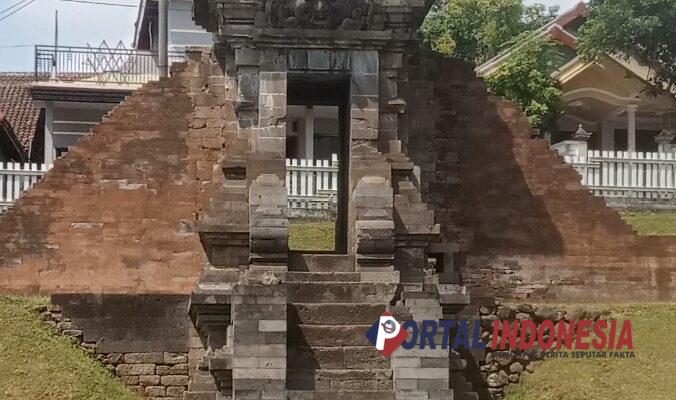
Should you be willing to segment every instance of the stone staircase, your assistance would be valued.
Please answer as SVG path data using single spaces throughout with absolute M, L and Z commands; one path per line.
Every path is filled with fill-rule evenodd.
M 288 296 L 287 367 L 287 387 L 289 391 L 289 399 L 305 400 L 346 399 L 383 400 L 395 399 L 390 361 L 379 355 L 364 336 L 365 332 L 384 311 L 394 297 L 398 285 L 390 279 L 385 282 L 365 282 L 363 275 L 355 271 L 355 258 L 347 255 L 298 255 L 291 257 L 287 279 Z

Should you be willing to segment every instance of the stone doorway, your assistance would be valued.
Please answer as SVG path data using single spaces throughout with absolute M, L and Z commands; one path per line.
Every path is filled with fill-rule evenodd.
M 335 197 L 331 213 L 326 214 L 320 219 L 313 219 L 320 225 L 330 225 L 333 229 L 334 235 L 333 248 L 315 248 L 289 249 L 307 252 L 326 252 L 342 254 L 347 253 L 347 219 L 349 151 L 349 134 L 350 118 L 349 95 L 350 79 L 348 74 L 306 73 L 294 73 L 288 75 L 287 85 L 287 109 L 303 109 L 312 114 L 316 113 L 328 121 L 323 121 L 326 130 L 335 130 L 335 137 L 322 143 L 321 152 L 335 155 L 338 166 L 336 193 L 330 194 Z M 314 157 L 315 139 L 320 131 L 313 123 L 307 124 L 301 129 L 292 122 L 287 121 L 287 156 Z M 311 183 L 316 186 L 318 179 Z M 293 133 L 294 127 L 297 132 Z

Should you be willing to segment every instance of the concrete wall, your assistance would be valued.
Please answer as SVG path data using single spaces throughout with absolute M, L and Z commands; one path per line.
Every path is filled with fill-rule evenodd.
M 169 32 L 169 45 L 170 51 L 184 51 L 186 46 L 211 46 L 213 42 L 212 35 L 196 25 L 192 19 L 192 0 L 169 0 L 168 20 Z
M 192 18 L 192 0 L 168 0 L 168 39 L 169 51 L 176 51 L 180 52 L 184 51 L 186 46 L 205 46 L 210 47 L 213 43 L 212 34 L 211 34 L 195 24 Z M 159 36 L 158 31 L 157 12 L 156 8 L 151 11 L 150 18 L 151 45 L 150 49 L 157 52 Z M 155 8 L 157 3 L 154 2 Z

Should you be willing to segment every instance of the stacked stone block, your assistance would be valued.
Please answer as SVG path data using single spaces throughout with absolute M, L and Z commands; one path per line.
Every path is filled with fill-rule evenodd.
M 123 382 L 144 398 L 153 399 L 183 399 L 189 380 L 189 370 L 186 334 L 185 316 L 177 314 L 175 309 L 185 309 L 187 296 L 147 296 L 143 298 L 132 296 L 55 295 L 52 299 L 52 304 L 39 308 L 40 318 L 53 327 L 62 335 L 70 337 Z M 151 317 L 137 317 L 129 313 L 153 313 L 161 309 L 165 311 Z M 140 336 L 137 341 L 130 338 L 130 334 Z M 156 324 L 163 324 L 159 333 Z M 172 351 L 161 351 L 162 347 Z M 105 318 L 106 324 L 100 321 Z
M 257 399 L 286 400 L 286 374 L 287 298 L 285 285 L 242 284 L 235 287 L 233 294 L 233 395 L 235 399 Z
M 392 265 L 394 260 L 394 235 L 393 206 L 393 193 L 390 181 L 384 177 L 371 175 L 360 178 L 353 192 L 351 202 L 355 210 L 355 220 L 357 262 L 360 267 L 367 269 L 373 267 L 388 267 Z
M 387 304 L 393 300 L 398 286 L 396 282 L 378 282 L 366 280 L 363 275 L 355 271 L 354 259 L 342 258 L 342 265 L 331 268 L 342 272 L 322 272 L 318 270 L 298 272 L 291 271 L 287 274 L 289 322 L 287 364 L 289 398 L 298 400 L 347 398 L 358 399 L 390 400 L 394 399 L 390 361 L 377 353 L 363 334 L 384 312 Z M 290 268 L 296 269 L 293 264 Z
M 261 174 L 251 185 L 249 191 L 249 204 L 250 210 L 249 217 L 250 225 L 250 262 L 256 263 L 285 265 L 288 251 L 288 232 L 287 203 L 286 189 L 282 180 L 274 174 Z
M 442 399 L 455 398 L 449 382 L 449 349 L 443 349 L 439 346 L 433 348 L 428 344 L 421 348 L 418 342 L 416 347 L 406 350 L 400 348 L 392 355 L 392 364 L 394 375 L 394 387 L 398 399 L 414 398 L 419 399 Z M 429 292 L 425 293 L 423 284 L 405 284 L 406 289 L 402 294 L 402 298 L 392 310 L 394 315 L 399 316 L 400 321 L 410 319 L 419 323 L 419 330 L 423 328 L 421 324 L 424 320 L 438 321 L 443 318 L 443 310 L 438 298 Z M 437 332 L 435 336 L 436 343 L 441 344 L 442 332 Z

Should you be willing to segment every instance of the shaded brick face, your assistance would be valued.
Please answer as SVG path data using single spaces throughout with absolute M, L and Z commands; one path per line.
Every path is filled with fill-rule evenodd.
M 409 154 L 422 171 L 422 188 L 427 202 L 434 207 L 436 219 L 442 226 L 443 242 L 455 252 L 459 279 L 475 288 L 473 297 L 483 297 L 482 290 L 501 298 L 525 298 L 530 297 L 563 299 L 600 298 L 629 300 L 668 299 L 676 297 L 676 238 L 638 236 L 613 209 L 607 208 L 602 198 L 593 197 L 581 184 L 578 173 L 550 150 L 545 140 L 531 138 L 532 130 L 525 116 L 515 105 L 488 95 L 484 83 L 475 76 L 471 66 L 458 61 L 422 62 L 413 68 L 408 89 L 412 116 L 408 122 Z
M 56 161 L 53 169 L 31 190 L 27 192 L 0 220 L 0 290 L 29 292 L 190 293 L 205 259 L 198 237 L 191 228 L 203 201 L 200 197 L 210 181 L 210 171 L 222 146 L 205 146 L 203 136 L 219 136 L 208 129 L 190 129 L 189 125 L 195 126 L 190 90 L 202 92 L 203 82 L 199 74 L 199 65 L 179 67 L 173 78 L 147 85 L 130 96 L 84 139 L 64 157 Z

